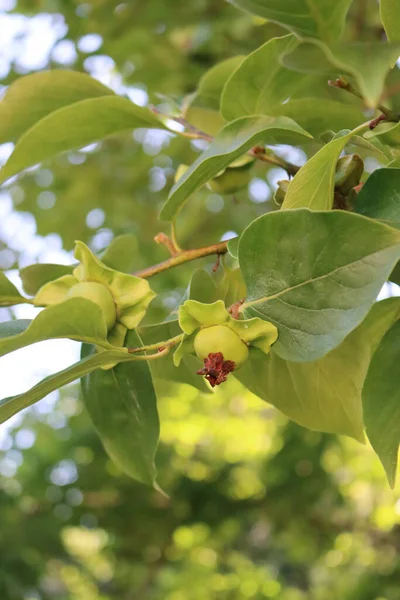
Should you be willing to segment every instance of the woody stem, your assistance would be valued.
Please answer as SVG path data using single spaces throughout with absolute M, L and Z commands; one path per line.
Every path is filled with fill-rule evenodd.
M 160 263 L 141 270 L 134 273 L 135 276 L 143 278 L 148 278 L 169 269 L 184 263 L 189 262 L 204 257 L 212 255 L 224 255 L 227 251 L 227 242 L 221 242 L 201 248 L 193 249 L 181 251 L 181 252 Z

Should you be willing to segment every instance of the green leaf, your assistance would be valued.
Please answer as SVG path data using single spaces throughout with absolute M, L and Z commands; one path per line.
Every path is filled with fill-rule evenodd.
M 18 291 L 16 287 L 13 285 L 2 271 L 0 271 L 0 307 L 12 306 L 12 305 L 24 303 L 30 303 L 30 301 L 22 296 Z
M 308 39 L 293 52 L 282 57 L 283 64 L 294 70 L 307 73 L 325 72 L 331 75 L 337 75 L 348 74 L 354 77 L 361 93 L 368 107 L 376 108 L 382 94 L 386 77 L 400 53 L 400 44 L 396 44 L 377 42 L 359 42 L 339 43 L 327 45 L 320 41 Z
M 366 132 L 364 135 L 367 139 L 373 139 L 377 138 L 384 144 L 388 146 L 393 147 L 397 149 L 400 145 L 400 123 L 387 123 L 383 122 L 377 126 L 374 130 Z M 397 167 L 400 167 L 400 159 L 396 159 Z
M 85 359 L 59 372 L 44 379 L 25 393 L 10 397 L 0 400 L 0 423 L 4 422 L 25 408 L 32 405 L 54 391 L 80 378 L 94 370 L 114 364 L 120 361 L 130 361 L 137 360 L 137 358 L 119 350 L 112 350 L 99 353 Z
M 336 40 L 341 34 L 344 26 L 346 15 L 352 0 L 318 0 L 227 0 L 232 4 L 241 9 L 266 19 L 282 25 L 300 36 L 317 37 L 326 40 Z
M 380 14 L 382 22 L 384 26 L 387 37 L 390 42 L 400 41 L 400 0 L 380 0 Z
M 217 294 L 217 290 L 215 282 L 212 276 L 208 272 L 203 269 L 196 269 L 193 273 L 190 282 L 187 295 L 182 303 L 187 299 L 193 299 L 205 303 L 213 303 L 218 299 Z
M 384 222 L 389 225 L 400 229 L 400 169 L 390 168 L 383 168 L 373 172 L 368 179 L 357 195 L 355 210 L 358 213 L 373 219 L 377 219 Z
M 131 274 L 135 267 L 135 264 L 137 260 L 137 254 L 139 254 L 137 236 L 131 233 L 128 233 L 115 237 L 110 244 L 101 255 L 100 259 L 107 267 L 124 273 Z
M 280 143 L 293 143 L 303 138 L 310 138 L 310 135 L 293 121 L 285 117 L 278 117 L 274 118 L 258 116 L 240 118 L 226 125 L 210 145 L 208 149 L 203 152 L 177 182 L 173 187 L 160 215 L 161 220 L 172 221 L 187 198 L 210 179 L 254 146 L 261 143 L 275 144 Z
M 317 136 L 330 129 L 337 131 L 343 129 L 352 129 L 361 123 L 365 118 L 362 112 L 361 108 L 350 104 L 346 104 L 325 98 L 306 97 L 292 100 L 280 105 L 275 105 L 269 112 L 271 116 L 277 116 L 282 115 L 293 119 L 313 136 Z
M 96 304 L 83 298 L 74 298 L 42 310 L 31 323 L 27 329 L 21 333 L 0 339 L 0 357 L 23 347 L 49 339 L 64 338 L 96 344 L 109 350 L 114 348 L 107 340 L 107 328 L 101 308 Z
M 392 160 L 387 166 L 387 168 L 400 168 L 400 158 L 399 158 Z
M 5 321 L 0 323 L 0 339 L 5 338 L 19 334 L 26 330 L 32 321 L 29 319 L 21 319 L 19 320 Z
M 383 339 L 372 360 L 365 383 L 363 391 L 363 399 L 364 419 L 368 437 L 384 468 L 390 485 L 393 489 L 395 483 L 398 458 L 398 449 L 400 441 L 400 389 L 398 376 L 400 356 L 400 320 L 388 332 Z
M 0 172 L 0 184 L 25 169 L 51 158 L 60 153 L 82 147 L 102 139 L 110 135 L 140 127 L 153 127 L 162 129 L 163 125 L 148 109 L 137 106 L 125 98 L 117 96 L 104 96 L 104 97 L 88 99 L 56 110 L 38 122 L 19 139 L 13 152 Z
M 11 84 L 0 103 L 0 144 L 16 140 L 36 123 L 49 114 L 59 109 L 86 99 L 110 95 L 114 95 L 113 91 L 96 80 L 83 73 L 64 70 L 53 70 L 33 74 L 22 77 Z
M 392 298 L 375 304 L 366 318 L 339 346 L 317 361 L 306 363 L 297 363 L 285 361 L 272 353 L 269 357 L 253 355 L 243 368 L 237 371 L 236 377 L 254 393 L 277 408 L 286 415 L 304 427 L 324 432 L 348 435 L 363 442 L 362 388 L 372 356 L 385 333 L 400 316 L 400 299 Z
M 288 98 L 299 85 L 304 85 L 304 75 L 295 73 L 282 66 L 279 62 L 280 55 L 293 49 L 300 43 L 293 35 L 271 39 L 244 59 L 228 80 L 223 90 L 221 98 L 221 114 L 228 121 L 245 116 L 261 114 L 271 115 L 270 108 Z
M 157 409 L 156 397 L 149 367 L 146 361 L 133 361 L 128 363 L 118 365 L 112 370 L 97 370 L 87 375 L 82 381 L 84 403 L 107 452 L 115 463 L 127 474 L 140 482 L 151 485 L 155 483 L 156 470 L 154 462 L 159 436 L 159 421 Z M 143 344 L 136 331 L 129 331 L 126 342 L 129 347 L 137 347 Z M 84 353 L 94 351 L 84 347 Z
M 69 266 L 57 264 L 32 264 L 19 270 L 19 275 L 22 281 L 25 292 L 30 295 L 34 296 L 43 285 L 60 277 L 72 274 L 74 266 Z
M 310 361 L 318 359 L 337 346 L 365 317 L 400 255 L 400 232 L 383 224 L 345 211 L 314 212 L 303 209 L 292 211 L 282 211 L 266 214 L 252 222 L 242 234 L 239 245 L 239 261 L 248 292 L 247 300 L 241 307 L 247 317 L 260 317 L 277 325 L 279 336 L 272 349 L 282 358 L 293 361 Z
M 236 259 L 238 258 L 238 249 L 239 241 L 240 237 L 236 237 L 229 240 L 227 245 L 228 251 L 231 256 Z
M 205 73 L 201 79 L 195 92 L 186 98 L 183 108 L 183 116 L 190 124 L 211 135 L 216 135 L 219 130 L 223 127 L 225 123 L 219 111 L 221 95 L 226 82 L 243 60 L 243 56 L 235 56 L 218 63 Z
M 306 208 L 314 210 L 330 210 L 333 204 L 334 194 L 336 164 L 341 153 L 344 148 L 353 134 L 349 133 L 331 141 L 309 159 L 296 175 L 290 184 L 281 209 Z
M 394 268 L 392 272 L 389 277 L 389 280 L 399 286 L 400 286 L 400 262 L 398 262 Z

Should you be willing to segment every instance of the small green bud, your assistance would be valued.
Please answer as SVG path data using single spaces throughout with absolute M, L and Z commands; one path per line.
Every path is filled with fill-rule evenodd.
M 335 181 L 335 187 L 344 197 L 349 193 L 351 189 L 358 185 L 364 170 L 364 162 L 358 154 L 352 154 L 350 155 L 345 155 L 339 159 L 336 166 Z
M 210 353 L 221 353 L 225 361 L 231 361 L 235 363 L 235 369 L 237 369 L 245 363 L 248 358 L 249 352 L 248 347 L 241 339 L 238 334 L 228 327 L 224 325 L 217 325 L 201 329 L 197 334 L 194 340 L 194 350 L 198 357 L 202 360 L 206 359 Z
M 114 325 L 116 321 L 116 309 L 112 294 L 110 292 L 105 285 L 95 282 L 81 282 L 70 288 L 66 295 L 66 298 L 82 297 L 92 301 L 99 306 L 100 306 L 107 325 L 107 329 L 110 330 Z

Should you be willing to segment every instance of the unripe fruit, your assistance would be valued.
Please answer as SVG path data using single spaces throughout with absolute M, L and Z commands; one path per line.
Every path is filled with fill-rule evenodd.
M 224 361 L 234 361 L 236 369 L 244 364 L 248 358 L 249 351 L 247 346 L 233 330 L 224 325 L 217 325 L 201 329 L 194 339 L 194 348 L 198 357 L 203 360 L 208 357 L 210 353 L 222 353 Z
M 95 282 L 82 282 L 76 284 L 68 291 L 67 298 L 83 297 L 97 304 L 101 309 L 107 325 L 107 329 L 110 330 L 116 322 L 116 310 L 114 300 L 112 294 L 103 284 Z
M 225 194 L 234 193 L 240 189 L 248 185 L 251 179 L 251 171 L 246 164 L 246 167 L 236 168 L 228 168 L 219 176 L 212 179 L 207 183 L 207 187 L 212 191 L 219 194 Z

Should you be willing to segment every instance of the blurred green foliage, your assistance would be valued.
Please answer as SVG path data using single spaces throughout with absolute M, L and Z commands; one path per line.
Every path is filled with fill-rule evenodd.
M 387 486 L 383 471 L 371 449 L 350 440 L 314 433 L 298 427 L 233 382 L 217 394 L 204 396 L 187 385 L 169 387 L 159 406 L 162 426 L 158 463 L 161 486 L 169 492 L 169 499 L 126 478 L 109 460 L 79 401 L 77 386 L 62 391 L 55 406 L 43 403 L 29 413 L 2 437 L 0 457 L 0 599 L 7 600 L 237 600 L 271 598 L 282 600 L 397 600 L 400 596 L 400 502 Z M 195 87 L 200 77 L 218 61 L 250 51 L 284 30 L 243 13 L 221 0 L 130 0 L 122 4 L 110 0 L 19 0 L 11 13 L 31 18 L 46 13 L 66 23 L 67 30 L 48 57 L 48 67 L 69 67 L 91 73 L 103 68 L 104 82 L 145 94 L 167 112 Z M 152 241 L 161 228 L 157 216 L 180 162 L 192 163 L 202 145 L 144 130 L 110 139 L 87 150 L 64 155 L 10 184 L 14 215 L 22 214 L 46 244 L 58 239 L 67 252 L 79 238 L 99 252 L 116 235 L 129 231 L 138 237 L 133 269 L 139 269 L 167 258 L 165 250 Z M 182 247 L 212 244 L 228 232 L 240 233 L 252 219 L 275 207 L 272 197 L 275 182 L 285 177 L 284 171 L 256 164 L 252 185 L 234 198 L 211 193 L 203 188 L 183 211 L 176 230 Z M 160 293 L 148 318 L 154 322 L 174 308 L 194 269 L 190 264 L 159 275 L 151 284 Z M 374 0 L 358 1 L 350 12 L 345 36 L 372 39 L 383 35 Z M 12 239 L 0 225 L 0 250 L 11 251 L 1 268 L 23 266 L 41 257 L 40 252 Z M 15 58 L 0 84 L 7 85 L 28 70 Z M 101 35 L 101 46 L 90 54 L 78 49 L 87 34 Z M 67 61 L 58 60 L 61 42 L 68 42 L 72 58 Z M 398 69 L 390 75 L 389 89 L 400 85 Z M 321 87 L 321 97 L 345 92 Z M 212 268 L 212 261 L 196 261 L 196 267 Z M 301 150 L 291 159 L 298 164 L 306 158 Z M 368 150 L 357 149 L 364 158 Z

